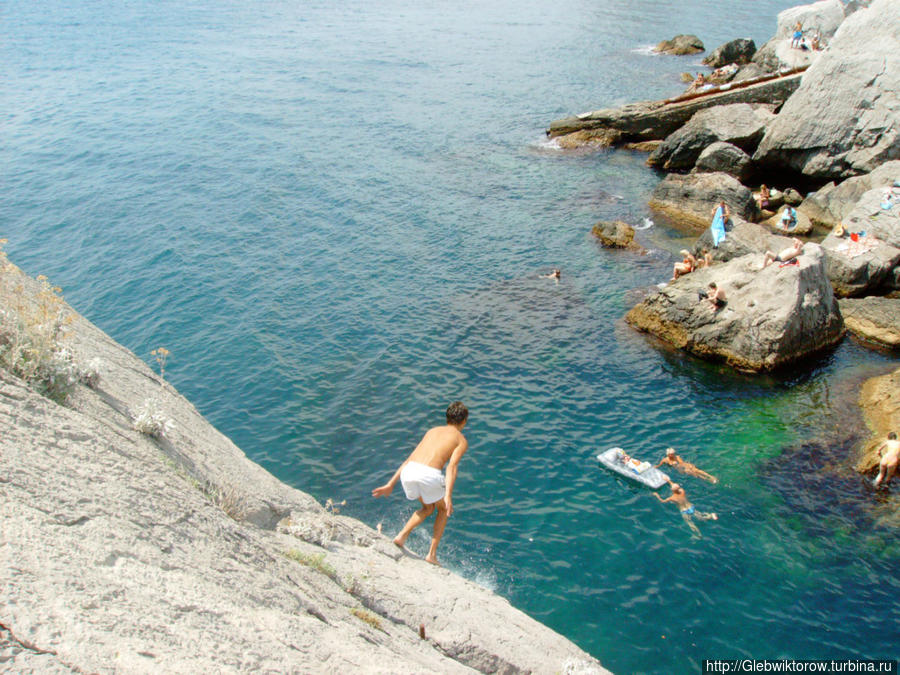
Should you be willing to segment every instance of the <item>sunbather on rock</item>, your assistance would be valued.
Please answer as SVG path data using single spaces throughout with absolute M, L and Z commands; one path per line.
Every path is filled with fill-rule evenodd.
M 803 242 L 796 238 L 793 238 L 791 247 L 784 249 L 777 254 L 770 251 L 766 251 L 763 266 L 764 268 L 773 262 L 780 262 L 784 263 L 796 259 L 802 252 L 803 246 Z

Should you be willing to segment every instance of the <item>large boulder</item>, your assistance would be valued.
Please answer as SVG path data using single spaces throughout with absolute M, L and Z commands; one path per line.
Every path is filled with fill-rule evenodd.
M 692 228 L 706 227 L 710 223 L 715 206 L 722 200 L 726 202 L 733 217 L 739 217 L 746 220 L 753 220 L 759 211 L 750 191 L 732 176 L 721 172 L 715 173 L 670 174 L 657 185 L 648 204 L 653 209 L 661 212 L 675 224 Z
M 856 465 L 857 470 L 863 473 L 877 469 L 880 460 L 877 450 L 889 432 L 900 430 L 900 367 L 892 372 L 866 381 L 861 389 L 859 402 L 868 426 L 873 433 L 872 437 L 867 440 L 862 449 Z
M 749 38 L 740 38 L 728 42 L 720 46 L 703 59 L 703 64 L 716 68 L 734 63 L 741 65 L 748 64 L 756 52 L 756 46 L 754 41 Z
M 609 248 L 622 248 L 632 250 L 643 250 L 643 247 L 634 242 L 634 237 L 635 231 L 633 227 L 622 221 L 599 221 L 592 228 L 592 234 L 598 239 L 602 246 Z
M 711 144 L 718 141 L 730 143 L 748 152 L 753 152 L 765 133 L 767 125 L 773 122 L 776 117 L 770 110 L 744 103 L 737 103 L 699 111 L 682 127 L 668 136 L 664 141 L 648 158 L 648 164 L 670 171 L 686 170 L 693 167 L 702 151 Z
M 821 245 L 826 254 L 828 274 L 836 295 L 840 297 L 851 297 L 886 292 L 895 288 L 898 283 L 896 274 L 900 260 L 900 248 L 892 246 L 876 238 L 862 237 L 858 241 L 854 241 L 846 234 L 841 238 L 834 232 L 827 236 Z
M 658 43 L 653 51 L 674 55 L 688 55 L 703 52 L 705 48 L 701 40 L 696 35 L 689 35 L 681 34 L 676 36 L 669 40 L 665 40 Z
M 754 156 L 755 161 L 781 169 L 786 166 L 817 179 L 839 179 L 871 171 L 884 162 L 900 157 L 900 128 L 896 122 L 900 113 L 900 51 L 897 39 L 897 27 L 900 23 L 900 4 L 894 0 L 874 0 L 869 7 L 856 12 L 844 20 L 826 51 L 807 70 L 798 89 L 788 100 L 775 120 L 769 126 Z
M 740 370 L 769 371 L 803 359 L 815 352 L 835 344 L 843 336 L 843 322 L 824 268 L 824 255 L 816 244 L 807 244 L 798 264 L 784 267 L 774 263 L 760 270 L 761 256 L 753 254 L 691 273 L 649 295 L 626 315 L 627 322 L 639 330 L 650 333 L 678 347 L 701 357 L 725 363 Z M 711 280 L 726 291 L 727 305 L 714 311 L 709 303 L 698 300 L 698 290 L 705 288 Z
M 864 340 L 883 346 L 896 349 L 900 348 L 900 298 L 868 297 L 864 298 L 848 298 L 839 300 L 839 306 L 848 330 Z
M 750 170 L 751 162 L 749 155 L 736 146 L 729 143 L 719 141 L 711 144 L 702 151 L 696 161 L 695 170 L 699 172 L 722 172 L 733 176 L 739 180 L 746 178 Z
M 803 213 L 815 224 L 831 228 L 842 222 L 851 215 L 864 194 L 870 190 L 890 186 L 896 180 L 900 180 L 900 160 L 895 160 L 884 164 L 870 173 L 847 179 L 837 184 L 830 182 L 815 192 L 808 195 L 798 210 Z
M 713 260 L 723 262 L 754 253 L 762 255 L 767 251 L 778 252 L 791 246 L 791 238 L 774 234 L 763 226 L 733 217 L 731 226 L 726 226 L 726 237 L 717 247 L 713 247 L 711 232 L 708 227 L 698 239 L 693 249 L 696 256 L 705 248 L 711 252 Z
M 791 236 L 809 236 L 813 228 L 811 221 L 801 211 L 797 210 L 796 215 L 796 223 L 794 227 L 786 231 L 782 225 L 782 215 L 783 211 L 779 211 L 769 218 L 760 223 L 773 231 Z
M 810 34 L 818 32 L 826 44 L 839 28 L 848 12 L 840 0 L 823 0 L 811 4 L 798 6 L 787 9 L 778 14 L 776 34 L 753 55 L 752 62 L 767 72 L 774 72 L 781 69 L 791 69 L 810 65 L 817 57 L 818 53 L 791 47 L 791 40 L 796 24 L 800 22 L 804 31 Z

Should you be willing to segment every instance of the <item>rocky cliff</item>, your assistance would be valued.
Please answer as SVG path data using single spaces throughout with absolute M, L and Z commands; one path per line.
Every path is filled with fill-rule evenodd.
M 439 673 L 490 672 L 607 673 L 592 657 L 487 590 L 399 550 L 381 533 L 318 504 L 313 498 L 276 480 L 209 424 L 192 405 L 144 363 L 64 304 L 47 285 L 26 278 L 15 266 L 0 264 L 0 357 L 17 356 L 17 369 L 0 369 L 0 518 L 4 596 L 0 611 L 0 668 L 7 672 L 80 673 L 328 672 Z M 67 395 L 64 406 L 36 392 L 36 387 L 48 377 L 24 367 L 34 363 L 41 342 L 23 335 L 40 330 L 54 322 L 52 357 L 69 365 L 91 363 L 53 391 Z

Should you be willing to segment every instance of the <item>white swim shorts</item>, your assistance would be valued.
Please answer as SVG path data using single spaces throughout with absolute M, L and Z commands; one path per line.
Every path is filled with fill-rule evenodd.
M 421 499 L 425 504 L 431 504 L 441 500 L 445 493 L 445 483 L 443 474 L 440 470 L 417 462 L 409 462 L 404 466 L 400 476 L 402 486 L 406 495 L 409 500 Z

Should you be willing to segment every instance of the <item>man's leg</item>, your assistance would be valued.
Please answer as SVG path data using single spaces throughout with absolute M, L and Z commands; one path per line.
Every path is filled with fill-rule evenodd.
M 699 537 L 702 536 L 699 530 L 692 520 L 691 516 L 683 512 L 682 511 L 682 516 L 684 520 L 695 535 Z
M 880 485 L 885 476 L 886 468 L 886 464 L 882 461 L 879 466 L 879 472 L 873 483 L 874 486 L 877 487 Z
M 885 478 L 885 484 L 890 483 L 893 476 L 897 468 L 898 464 L 888 465 L 887 472 Z
M 713 513 L 708 513 L 695 510 L 694 514 L 698 519 L 703 520 L 717 520 L 717 514 Z
M 442 499 L 431 506 L 436 507 L 437 511 L 433 528 L 433 535 L 430 548 L 425 560 L 430 563 L 434 564 L 438 564 L 436 556 L 436 551 L 444 530 L 446 523 L 448 519 L 448 515 L 445 503 Z
M 392 542 L 399 547 L 403 547 L 410 533 L 417 527 L 434 511 L 435 504 L 425 505 L 420 498 L 422 504 L 422 508 L 416 511 L 409 519 L 404 527 Z

